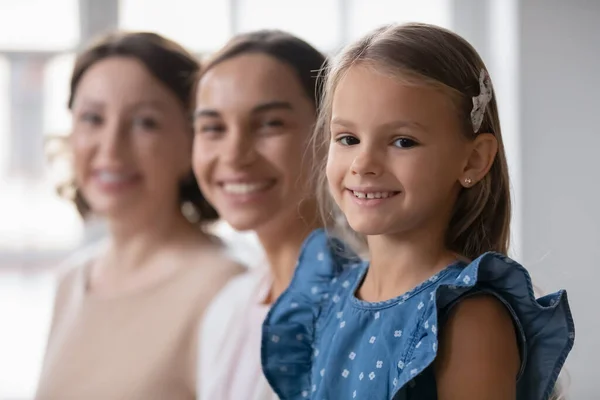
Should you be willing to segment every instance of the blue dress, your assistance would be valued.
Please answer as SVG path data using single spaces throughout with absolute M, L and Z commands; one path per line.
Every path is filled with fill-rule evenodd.
M 263 325 L 262 354 L 263 370 L 270 384 L 282 400 L 310 399 L 319 400 L 430 400 L 437 399 L 435 377 L 431 367 L 438 351 L 438 333 L 450 308 L 462 299 L 475 294 L 485 293 L 495 296 L 506 306 L 514 320 L 522 363 L 517 380 L 517 400 L 545 400 L 550 397 L 559 373 L 574 342 L 574 326 L 565 291 L 535 299 L 529 274 L 522 266 L 502 255 L 488 252 L 469 264 L 455 263 L 404 295 L 387 301 L 370 303 L 359 300 L 354 295 L 367 270 L 367 263 L 353 261 L 340 255 L 343 245 L 327 236 L 323 230 L 317 230 L 307 239 L 302 249 L 295 275 L 289 287 L 273 306 Z

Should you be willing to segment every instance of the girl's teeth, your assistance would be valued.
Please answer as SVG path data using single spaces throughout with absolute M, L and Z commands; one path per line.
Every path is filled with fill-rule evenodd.
M 270 183 L 267 181 L 263 182 L 249 183 L 227 183 L 223 185 L 223 189 L 227 192 L 233 194 L 248 194 L 257 192 L 263 190 L 268 187 Z
M 379 199 L 391 197 L 393 194 L 393 192 L 367 192 L 369 193 L 363 192 L 353 191 L 354 196 L 361 199 Z

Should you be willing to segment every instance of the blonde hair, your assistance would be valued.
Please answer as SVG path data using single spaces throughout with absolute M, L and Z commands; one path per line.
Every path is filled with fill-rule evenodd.
M 471 122 L 472 98 L 479 95 L 479 76 L 485 65 L 473 47 L 461 37 L 451 31 L 428 24 L 412 23 L 410 24 L 386 26 L 378 29 L 345 48 L 333 61 L 326 74 L 322 105 L 313 138 L 313 150 L 318 170 L 318 196 L 321 209 L 326 225 L 333 234 L 339 236 L 361 254 L 365 253 L 366 239 L 350 229 L 344 217 L 328 193 L 325 174 L 326 154 L 330 141 L 330 124 L 333 95 L 338 84 L 348 70 L 355 65 L 367 65 L 402 81 L 407 84 L 432 86 L 447 94 L 456 108 L 466 138 L 474 139 L 480 132 L 494 134 L 498 143 L 498 150 L 489 173 L 472 187 L 461 191 L 455 204 L 446 236 L 446 244 L 449 249 L 466 258 L 473 259 L 487 251 L 495 251 L 506 255 L 509 245 L 509 236 L 511 209 L 508 169 L 501 134 L 496 99 L 492 98 L 487 106 L 480 129 L 475 133 Z

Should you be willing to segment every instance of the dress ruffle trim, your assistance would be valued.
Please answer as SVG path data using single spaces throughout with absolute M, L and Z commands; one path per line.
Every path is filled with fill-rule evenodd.
M 520 338 L 522 367 L 517 382 L 517 399 L 547 400 L 551 395 L 559 373 L 574 343 L 575 332 L 566 292 L 562 291 L 536 299 L 533 290 L 531 279 L 526 269 L 511 259 L 496 253 L 486 253 L 467 265 L 451 284 L 442 283 L 436 289 L 431 298 L 432 305 L 428 308 L 414 346 L 405 350 L 401 359 L 395 361 L 397 370 L 396 393 L 433 363 L 437 354 L 438 338 L 437 328 L 450 308 L 461 300 L 476 293 L 490 294 L 502 301 L 511 313 Z M 316 322 L 320 314 L 327 311 L 328 304 L 335 303 L 335 289 L 338 284 L 338 277 L 347 269 L 357 265 L 357 258 L 342 256 L 349 254 L 340 242 L 333 240 L 321 229 L 310 234 L 303 246 L 296 271 L 289 287 L 274 304 L 263 325 L 261 356 L 264 374 L 278 396 L 283 400 L 309 399 L 314 388 L 311 382 L 311 371 L 313 359 L 317 355 L 314 347 Z
M 302 399 L 309 398 L 312 388 L 310 378 L 312 361 L 315 351 L 313 347 L 315 336 L 315 324 L 324 304 L 328 303 L 332 287 L 341 273 L 352 265 L 357 265 L 358 260 L 350 250 L 339 241 L 331 237 L 323 230 L 319 229 L 310 234 L 303 244 L 293 278 L 288 288 L 273 305 L 264 322 L 261 351 L 261 357 L 264 374 L 275 392 L 282 399 Z
M 499 254 L 490 252 L 481 256 L 465 267 L 452 284 L 441 284 L 436 290 L 433 300 L 435 305 L 429 308 L 429 315 L 425 317 L 420 334 L 415 338 L 419 345 L 408 348 L 403 360 L 398 360 L 398 391 L 433 363 L 437 354 L 438 340 L 438 327 L 451 307 L 464 298 L 477 294 L 487 294 L 495 296 L 507 307 L 514 321 L 521 349 L 521 368 L 517 383 L 517 399 L 538 400 L 546 400 L 550 398 L 560 371 L 574 343 L 575 331 L 566 291 L 561 291 L 536 299 L 530 275 L 524 267 L 509 258 Z

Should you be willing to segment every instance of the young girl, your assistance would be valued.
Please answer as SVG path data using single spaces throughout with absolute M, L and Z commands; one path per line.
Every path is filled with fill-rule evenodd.
M 369 262 L 352 264 L 343 252 L 332 251 L 332 240 L 320 230 L 306 240 L 293 281 L 271 310 L 264 324 L 262 358 L 266 378 L 282 399 L 458 399 L 462 400 L 549 399 L 558 375 L 574 341 L 574 327 L 565 291 L 535 300 L 529 275 L 523 267 L 506 257 L 509 239 L 510 201 L 508 174 L 493 89 L 485 65 L 472 47 L 456 34 L 431 25 L 414 24 L 381 28 L 344 50 L 328 72 L 323 107 L 316 133 L 316 144 L 329 148 L 324 170 L 333 202 L 323 201 L 327 219 L 346 222 L 354 233 L 351 242 L 364 244 Z

